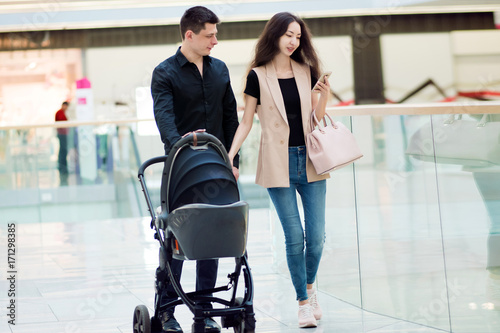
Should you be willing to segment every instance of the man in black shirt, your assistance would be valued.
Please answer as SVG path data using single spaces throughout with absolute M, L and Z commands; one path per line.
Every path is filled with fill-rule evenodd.
M 167 155 L 171 148 L 185 133 L 202 129 L 215 136 L 224 144 L 226 151 L 230 148 L 238 123 L 235 98 L 230 83 L 229 72 L 224 62 L 209 56 L 211 50 L 217 43 L 217 25 L 220 21 L 213 12 L 203 6 L 196 6 L 187 10 L 181 19 L 180 24 L 182 43 L 176 54 L 165 60 L 156 67 L 152 75 L 151 89 L 154 105 L 155 118 Z M 197 266 L 196 289 L 212 289 L 216 283 L 218 260 L 197 260 Z M 174 309 L 170 309 L 161 314 L 163 332 L 183 332 L 173 315 Z M 220 332 L 220 327 L 212 318 L 206 318 L 205 332 Z M 183 261 L 173 259 L 172 268 L 175 274 L 180 277 Z M 167 290 L 166 300 L 178 298 L 170 284 Z M 238 178 L 238 155 L 233 162 L 233 172 Z M 158 267 L 157 275 L 162 273 Z

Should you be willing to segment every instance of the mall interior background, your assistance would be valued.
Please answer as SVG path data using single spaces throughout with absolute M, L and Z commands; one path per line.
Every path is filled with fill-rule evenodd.
M 496 30 L 492 11 L 490 28 L 409 32 L 376 33 L 380 48 L 380 62 L 387 109 L 374 108 L 368 113 L 351 115 L 337 98 L 332 97 L 329 114 L 350 125 L 365 156 L 353 166 L 334 172 L 328 184 L 327 239 L 325 254 L 318 278 L 318 287 L 323 291 L 370 311 L 453 332 L 497 332 L 500 325 L 500 245 L 500 194 L 498 166 L 471 168 L 462 165 L 424 162 L 409 157 L 405 152 L 412 135 L 429 121 L 438 127 L 453 113 L 461 113 L 466 121 L 476 120 L 466 110 L 478 100 L 458 97 L 445 112 L 433 111 L 432 103 L 455 97 L 462 92 L 483 92 L 488 99 L 495 99 L 500 89 L 500 30 Z M 34 223 L 139 217 L 148 215 L 135 177 L 139 164 L 149 158 L 164 153 L 153 118 L 149 85 L 154 67 L 175 52 L 180 43 L 76 48 L 54 48 L 50 46 L 50 33 L 42 35 L 37 47 L 5 46 L 5 39 L 20 41 L 27 31 L 2 32 L 3 47 L 0 56 L 0 206 L 2 220 Z M 327 36 L 312 29 L 315 44 L 325 69 L 333 71 L 330 81 L 334 93 L 347 105 L 356 99 L 354 58 L 359 51 L 350 34 Z M 257 125 L 242 149 L 241 188 L 243 197 L 256 209 L 268 209 L 274 238 L 273 269 L 287 275 L 280 227 L 265 191 L 253 185 L 259 134 Z M 71 133 L 90 131 L 90 152 L 82 150 L 76 135 L 69 158 L 71 175 L 69 186 L 60 187 L 57 166 L 58 145 L 53 118 L 64 99 L 72 103 L 69 112 Z M 220 39 L 212 54 L 228 65 L 239 107 L 243 106 L 241 90 L 256 38 L 249 38 Z M 84 77 L 91 81 L 93 96 L 93 124 L 78 124 L 75 81 Z M 391 110 L 391 101 L 398 101 L 428 80 L 433 81 L 403 104 L 425 106 L 425 113 L 406 111 L 401 114 Z M 398 19 L 383 6 L 374 12 L 373 29 L 394 26 Z M 158 201 L 160 167 L 147 176 L 155 197 Z M 82 178 L 83 161 L 89 156 L 97 172 Z M 60 1 L 39 11 L 51 17 L 64 2 Z M 498 1 L 484 1 L 484 6 L 500 11 Z M 240 1 L 219 8 L 237 12 Z M 308 13 L 312 25 L 323 15 Z M 438 152 L 440 146 L 429 132 L 429 138 Z M 420 14 L 408 14 L 408 26 Z M 486 198 L 482 186 L 492 186 Z M 285 9 L 277 2 L 273 7 L 278 11 Z M 221 37 L 227 25 L 218 26 Z M 264 18 L 255 21 L 262 25 Z

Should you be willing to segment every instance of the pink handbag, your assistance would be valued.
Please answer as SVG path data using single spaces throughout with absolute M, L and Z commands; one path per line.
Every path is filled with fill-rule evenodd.
M 307 153 L 314 166 L 317 173 L 321 175 L 325 174 L 348 165 L 359 159 L 363 156 L 357 144 L 355 137 L 345 125 L 340 122 L 334 122 L 328 114 L 325 114 L 323 121 L 324 126 L 321 126 L 313 110 L 310 121 L 312 133 L 307 134 L 306 141 Z M 325 118 L 328 117 L 330 120 L 330 125 L 327 125 Z

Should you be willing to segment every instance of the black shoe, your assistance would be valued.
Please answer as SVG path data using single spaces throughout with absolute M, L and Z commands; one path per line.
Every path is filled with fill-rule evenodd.
M 175 318 L 172 314 L 168 312 L 164 312 L 164 313 L 160 315 L 162 327 L 162 333 L 183 333 L 183 332 L 179 324 Z
M 211 318 L 205 318 L 205 333 L 217 333 L 221 332 L 221 328 L 217 322 L 216 322 Z

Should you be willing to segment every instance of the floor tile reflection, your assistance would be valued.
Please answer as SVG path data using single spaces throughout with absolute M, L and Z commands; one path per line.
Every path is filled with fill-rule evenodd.
M 148 219 L 118 219 L 80 223 L 64 223 L 20 224 L 18 230 L 18 311 L 15 325 L 8 326 L 5 319 L 0 322 L 0 331 L 16 333 L 95 332 L 132 332 L 133 309 L 139 304 L 145 304 L 152 312 L 154 291 L 154 275 L 158 260 L 158 243 L 153 238 Z M 286 274 L 277 274 L 273 267 L 272 243 L 268 209 L 250 211 L 250 220 L 248 250 L 255 288 L 255 307 L 257 322 L 257 332 L 305 332 L 297 327 L 297 307 L 291 282 Z M 317 328 L 305 330 L 311 333 L 341 332 L 345 333 L 376 332 L 442 332 L 364 311 L 325 292 L 319 292 L 319 300 L 324 310 L 324 316 Z M 191 332 L 192 315 L 185 306 L 178 306 L 176 316 L 185 332 Z M 194 284 L 194 263 L 186 262 L 182 282 L 184 289 L 192 288 Z M 226 276 L 234 267 L 234 259 L 225 259 L 220 262 L 219 283 L 225 284 Z M 6 278 L 2 276 L 0 289 L 7 287 Z M 3 292 L 0 299 L 2 305 L 9 301 Z

